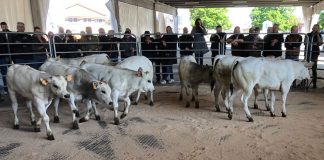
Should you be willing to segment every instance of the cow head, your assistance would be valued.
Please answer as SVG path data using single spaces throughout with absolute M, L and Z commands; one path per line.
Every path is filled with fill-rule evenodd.
M 154 91 L 154 85 L 153 87 L 152 77 L 150 75 L 149 71 L 142 71 L 144 70 L 140 67 L 138 70 L 137 72 L 136 70 L 136 75 L 137 77 L 141 77 L 140 86 L 140 90 L 144 91 L 145 92 L 150 91 Z
M 94 91 L 96 99 L 101 102 L 103 102 L 107 104 L 108 104 L 112 101 L 111 96 L 111 89 L 108 84 L 107 82 L 99 81 L 94 81 L 93 83 L 92 81 L 92 86 L 91 86 L 93 91 Z
M 64 77 L 62 76 L 54 76 L 47 78 L 40 78 L 40 82 L 43 86 L 47 86 L 49 87 L 51 92 L 55 95 L 61 98 L 69 98 L 70 96 L 66 88 L 67 86 L 67 81 L 71 81 L 73 76 L 69 75 Z
M 296 79 L 302 80 L 305 79 L 310 79 L 310 74 L 309 70 L 313 65 L 315 63 L 311 62 L 298 62 L 298 64 L 299 65 L 295 66 L 296 72 Z

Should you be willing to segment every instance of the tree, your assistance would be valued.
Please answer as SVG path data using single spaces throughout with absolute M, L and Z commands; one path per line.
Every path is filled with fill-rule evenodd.
M 229 20 L 228 16 L 227 15 L 228 10 L 225 8 L 193 8 L 195 9 L 190 9 L 191 22 L 193 26 L 196 19 L 199 18 L 201 19 L 206 29 L 216 29 L 214 28 L 218 25 L 221 25 L 224 30 L 230 29 L 232 25 Z
M 282 31 L 286 31 L 290 30 L 291 26 L 299 24 L 298 23 L 297 17 L 292 15 L 294 10 L 294 8 L 290 7 L 257 7 L 253 9 L 250 15 L 251 21 L 252 19 L 252 24 L 253 26 L 262 28 L 262 24 L 263 22 L 268 20 L 274 23 L 280 24 L 279 25 L 279 30 Z
M 319 16 L 318 23 L 320 25 L 320 29 L 324 30 L 324 11 L 322 11 Z

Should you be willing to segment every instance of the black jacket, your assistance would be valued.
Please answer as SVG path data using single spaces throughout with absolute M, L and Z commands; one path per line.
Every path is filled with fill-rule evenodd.
M 193 53 L 193 43 L 194 39 L 191 35 L 187 34 L 185 34 L 179 37 L 179 41 L 180 55 L 183 56 L 188 55 L 192 55 Z M 187 52 L 186 48 L 190 49 Z
M 263 55 L 264 57 L 268 56 L 272 56 L 279 57 L 282 55 L 282 47 L 281 47 L 283 40 L 284 42 L 283 34 L 269 34 L 264 37 L 264 50 Z M 276 39 L 279 41 L 273 45 L 275 46 L 273 46 L 271 44 L 274 39 Z M 267 51 L 268 50 L 270 51 Z
M 32 51 L 32 44 L 23 44 L 26 43 L 32 43 L 32 40 L 30 35 L 26 34 L 14 34 L 13 36 L 12 34 L 11 42 L 17 44 L 12 44 L 10 45 L 10 49 L 11 53 L 31 53 Z M 15 62 L 16 59 L 20 59 L 33 60 L 34 58 L 33 54 L 25 54 L 23 55 L 13 55 L 12 58 Z

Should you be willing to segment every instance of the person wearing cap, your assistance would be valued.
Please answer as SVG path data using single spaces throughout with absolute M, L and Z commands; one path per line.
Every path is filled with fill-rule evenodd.
M 153 64 L 154 61 L 153 56 L 155 48 L 154 44 L 153 43 L 154 39 L 150 36 L 150 32 L 149 31 L 145 31 L 143 36 L 141 38 L 141 43 L 142 55 L 148 58 L 152 61 Z
M 131 36 L 131 32 L 129 31 L 125 31 L 124 36 L 121 40 L 120 45 L 121 54 L 121 58 L 122 60 L 131 56 L 135 56 L 136 54 L 136 40 L 135 38 Z

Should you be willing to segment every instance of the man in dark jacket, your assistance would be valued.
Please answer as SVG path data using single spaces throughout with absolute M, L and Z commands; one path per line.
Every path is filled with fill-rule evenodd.
M 312 32 L 307 34 L 308 38 L 308 42 L 309 46 L 307 52 L 307 61 L 311 61 L 315 63 L 314 64 L 312 67 L 312 76 L 313 88 L 316 88 L 317 86 L 317 65 L 318 57 L 320 53 L 320 47 L 323 43 L 323 38 L 320 33 L 319 25 L 317 24 L 315 24 L 312 29 Z
M 153 44 L 156 50 L 157 51 L 153 52 L 153 59 L 152 59 L 155 64 L 156 82 L 157 83 L 163 82 L 161 80 L 161 79 L 163 72 L 160 71 L 166 70 L 162 68 L 165 67 L 164 64 L 165 59 L 163 59 L 164 55 L 164 52 L 165 48 L 162 43 L 162 37 L 160 32 L 156 32 L 155 34 L 155 38 L 153 42 Z M 165 81 L 164 85 L 166 83 Z
M 152 64 L 155 60 L 154 59 L 154 52 L 156 51 L 154 51 L 157 44 L 153 43 L 154 41 L 154 39 L 150 36 L 150 32 L 149 31 L 145 31 L 143 36 L 141 37 L 141 41 L 142 55 L 148 58 L 152 61 Z
M 110 59 L 114 62 L 118 62 L 118 55 L 119 57 L 118 50 L 118 45 L 117 45 L 120 41 L 120 39 L 114 36 L 114 30 L 109 30 L 108 33 L 108 37 L 107 41 L 108 43 L 106 47 L 108 48 L 104 48 L 104 51 L 106 51 L 108 56 L 109 56 Z
M 132 37 L 130 32 L 129 31 L 125 31 L 124 36 L 121 40 L 120 45 L 121 54 L 121 58 L 122 60 L 131 56 L 135 56 L 136 54 L 136 39 L 133 37 Z
M 269 51 L 264 51 L 263 54 L 264 57 L 271 56 L 278 57 L 282 56 L 282 48 L 281 46 L 284 41 L 283 34 L 279 34 L 278 32 L 279 30 L 279 26 L 278 24 L 274 24 L 272 28 L 272 34 L 268 34 L 264 39 L 264 50 L 268 50 Z
M 181 57 L 184 56 L 192 55 L 193 53 L 193 43 L 194 39 L 191 34 L 188 34 L 188 29 L 189 28 L 185 27 L 183 29 L 183 36 L 182 34 L 179 38 L 179 43 L 180 53 Z
M 226 33 L 222 32 L 222 26 L 218 25 L 217 27 L 216 25 L 216 34 L 212 34 L 210 38 L 211 46 L 212 58 L 211 56 L 212 64 L 214 63 L 214 57 L 217 55 L 224 55 L 226 50 L 226 44 L 224 42 L 226 39 Z M 220 48 L 218 47 L 222 46 L 224 47 Z

